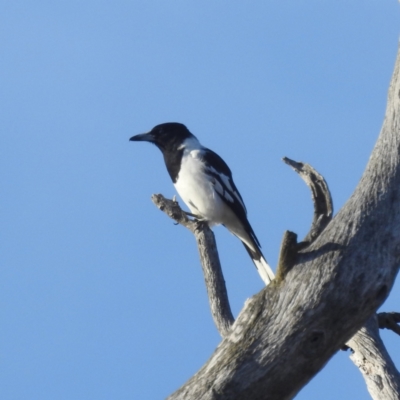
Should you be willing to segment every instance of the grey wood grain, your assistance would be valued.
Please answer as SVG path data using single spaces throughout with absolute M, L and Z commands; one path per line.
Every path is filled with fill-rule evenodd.
M 352 350 L 352 354 L 350 358 L 359 369 L 365 380 L 369 392 L 373 400 L 398 400 L 400 397 L 400 375 L 384 345 L 380 337 L 378 325 L 377 316 L 373 315 L 366 323 L 350 340 L 347 344 Z
M 269 285 L 247 302 L 232 327 L 231 333 L 222 341 L 208 361 L 188 382 L 172 395 L 168 399 L 236 399 L 274 399 L 279 400 L 292 399 L 326 363 L 365 323 L 387 297 L 393 285 L 400 263 L 400 131 L 400 109 L 399 105 L 400 89 L 400 62 L 398 57 L 389 90 L 387 109 L 382 129 L 365 171 L 356 189 L 345 205 L 310 246 L 300 252 L 294 265 L 279 285 Z

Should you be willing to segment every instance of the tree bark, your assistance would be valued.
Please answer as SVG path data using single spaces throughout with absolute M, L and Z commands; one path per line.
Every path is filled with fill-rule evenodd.
M 302 248 L 309 246 L 320 234 L 331 221 L 333 214 L 333 204 L 330 191 L 326 182 L 322 175 L 318 173 L 315 169 L 308 164 L 296 162 L 284 156 L 283 161 L 294 169 L 300 176 L 310 189 L 314 208 L 314 215 L 310 230 L 302 242 Z
M 360 370 L 365 380 L 369 392 L 374 400 L 398 400 L 400 397 L 400 375 L 389 355 L 380 337 L 377 316 L 373 315 L 366 323 L 350 340 L 347 344 L 352 350 L 351 359 Z
M 212 231 L 207 224 L 194 220 L 190 220 L 175 200 L 169 200 L 160 194 L 153 194 L 152 199 L 153 203 L 161 210 L 178 223 L 184 226 L 194 234 L 198 248 L 210 306 L 212 317 L 217 328 L 222 337 L 229 336 L 234 319 L 232 314 L 225 284 L 214 235 Z
M 206 364 L 181 388 L 169 397 L 170 400 L 183 399 L 244 399 L 274 399 L 279 400 L 292 399 L 311 378 L 321 369 L 337 350 L 353 336 L 384 301 L 392 288 L 400 261 L 400 129 L 400 57 L 398 57 L 389 90 L 388 103 L 384 124 L 363 176 L 355 191 L 345 205 L 312 244 L 298 254 L 295 264 L 278 284 L 271 284 L 247 302 L 232 327 L 231 333 L 222 341 Z

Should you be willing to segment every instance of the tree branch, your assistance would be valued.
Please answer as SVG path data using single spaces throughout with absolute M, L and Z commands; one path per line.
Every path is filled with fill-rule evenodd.
M 333 215 L 333 204 L 330 192 L 327 184 L 323 176 L 316 171 L 311 165 L 301 162 L 297 162 L 284 156 L 283 161 L 297 172 L 307 185 L 310 188 L 314 207 L 314 214 L 312 224 L 310 230 L 304 239 L 303 239 L 301 247 L 304 248 L 310 245 L 320 234 L 325 228 L 331 220 Z
M 294 265 L 297 258 L 297 253 L 301 250 L 306 248 L 314 242 L 331 220 L 333 215 L 333 204 L 330 192 L 327 184 L 323 176 L 316 171 L 311 165 L 300 162 L 297 162 L 284 156 L 283 161 L 294 169 L 300 176 L 311 190 L 311 194 L 314 207 L 314 214 L 312 223 L 308 233 L 301 243 L 297 243 L 297 236 L 295 233 L 288 231 L 285 232 L 282 240 L 276 276 L 275 283 L 279 284 Z
M 400 313 L 393 312 L 389 313 L 382 312 L 377 315 L 379 328 L 382 329 L 387 329 L 391 330 L 399 335 L 400 335 L 400 326 L 398 325 L 400 322 Z
M 398 57 L 389 92 L 387 111 L 383 127 L 366 169 L 360 182 L 350 199 L 311 245 L 298 254 L 295 264 L 280 285 L 269 285 L 247 303 L 234 324 L 230 335 L 223 340 L 204 367 L 179 390 L 169 397 L 170 400 L 183 399 L 269 399 L 284 400 L 293 398 L 298 392 L 357 331 L 385 300 L 394 282 L 400 262 L 400 150 L 400 57 Z
M 366 382 L 369 393 L 374 400 L 398 400 L 400 391 L 400 375 L 389 355 L 379 335 L 378 318 L 375 313 L 366 323 L 349 341 L 346 345 L 352 349 L 351 359 L 360 370 Z
M 214 235 L 208 225 L 188 218 L 186 213 L 180 207 L 177 201 L 165 199 L 162 194 L 153 194 L 152 199 L 153 203 L 161 210 L 178 223 L 186 227 L 194 234 L 197 244 L 206 285 L 209 302 L 213 319 L 216 326 L 222 337 L 226 337 L 230 333 L 230 329 L 234 321 L 230 306 L 225 283 L 221 267 Z
M 154 204 L 172 219 L 189 229 L 195 236 L 197 243 L 212 315 L 218 330 L 223 338 L 229 334 L 234 320 L 231 311 L 214 235 L 208 225 L 199 221 L 189 219 L 187 215 L 175 200 L 169 200 L 160 194 L 156 194 L 151 197 Z M 325 179 L 312 167 L 308 164 L 295 161 L 285 157 L 284 162 L 292 167 L 301 177 L 310 188 L 314 207 L 314 215 L 312 224 L 309 232 L 301 243 L 297 243 L 297 234 L 286 230 L 282 241 L 275 284 L 282 281 L 287 273 L 295 263 L 298 251 L 310 245 L 323 230 L 332 218 L 333 210 L 332 198 Z

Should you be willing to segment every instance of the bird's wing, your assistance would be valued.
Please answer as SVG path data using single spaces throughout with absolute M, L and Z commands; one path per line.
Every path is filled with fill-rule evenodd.
M 202 159 L 205 164 L 205 173 L 211 177 L 213 181 L 215 191 L 219 195 L 226 205 L 230 207 L 234 213 L 242 223 L 243 227 L 258 246 L 260 246 L 259 242 L 247 218 L 247 211 L 242 198 L 233 180 L 231 170 L 222 158 L 217 154 L 211 150 L 207 149 L 204 149 L 201 155 Z
M 228 203 L 233 210 L 239 215 L 243 214 L 246 215 L 247 211 L 245 205 L 241 196 L 233 181 L 231 170 L 222 158 L 212 150 L 206 149 L 202 153 L 202 158 L 206 167 L 204 172 L 215 180 L 214 186 L 216 191 L 224 201 Z

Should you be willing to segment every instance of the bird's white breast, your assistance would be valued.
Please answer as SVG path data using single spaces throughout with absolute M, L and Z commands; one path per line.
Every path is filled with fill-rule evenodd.
M 203 148 L 197 140 L 192 138 L 186 140 L 182 145 L 184 150 L 179 173 L 178 178 L 175 184 L 175 187 L 181 197 L 193 214 L 199 215 L 208 221 L 212 224 L 217 224 L 224 223 L 224 215 L 226 208 L 223 202 L 215 190 L 215 179 L 205 173 L 204 164 L 202 160 L 202 156 Z

